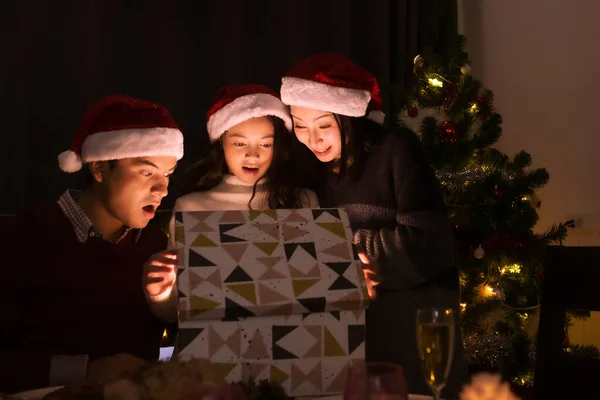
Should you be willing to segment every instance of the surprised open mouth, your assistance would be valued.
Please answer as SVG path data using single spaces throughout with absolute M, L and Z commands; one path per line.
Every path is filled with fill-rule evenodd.
M 142 208 L 145 214 L 152 216 L 154 216 L 157 207 L 154 205 L 147 205 Z
M 242 167 L 243 172 L 249 175 L 254 175 L 259 172 L 259 168 L 255 166 L 246 166 Z

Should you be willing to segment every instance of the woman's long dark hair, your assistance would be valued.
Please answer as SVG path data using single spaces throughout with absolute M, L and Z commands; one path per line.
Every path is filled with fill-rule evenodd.
M 264 184 L 267 195 L 267 204 L 270 209 L 285 208 L 302 208 L 301 197 L 301 190 L 297 184 L 298 180 L 298 175 L 292 154 L 294 145 L 292 134 L 288 132 L 283 121 L 279 118 L 272 116 L 266 116 L 274 126 L 274 136 L 273 157 L 270 165 L 263 179 L 254 184 L 252 197 L 249 202 L 249 206 L 256 193 L 257 184 Z M 190 166 L 185 172 L 184 183 L 186 193 L 209 190 L 221 183 L 228 171 L 221 139 L 212 143 L 206 156 Z
M 337 168 L 340 178 L 347 174 L 354 180 L 358 180 L 361 174 L 370 149 L 374 146 L 383 135 L 384 131 L 384 127 L 366 117 L 353 117 L 337 114 L 333 114 L 339 126 L 341 139 L 341 156 L 339 160 L 328 163 L 329 168 Z

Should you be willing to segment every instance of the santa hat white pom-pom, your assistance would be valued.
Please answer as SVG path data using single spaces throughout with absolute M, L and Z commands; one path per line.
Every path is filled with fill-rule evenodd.
M 82 166 L 82 162 L 80 157 L 76 153 L 71 150 L 68 150 L 63 152 L 58 156 L 59 168 L 65 172 L 71 173 L 76 172 L 80 170 Z

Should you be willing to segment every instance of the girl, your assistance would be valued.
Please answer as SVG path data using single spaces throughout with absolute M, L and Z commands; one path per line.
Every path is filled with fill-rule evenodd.
M 208 113 L 207 130 L 212 143 L 207 156 L 191 168 L 196 191 L 181 197 L 175 202 L 174 211 L 228 210 L 320 207 L 315 193 L 305 189 L 298 189 L 294 183 L 294 173 L 288 153 L 289 132 L 292 128 L 292 122 L 288 111 L 275 92 L 261 85 L 243 85 L 223 88 Z M 177 319 L 176 290 L 172 290 L 177 266 L 176 253 L 172 249 L 153 255 L 146 264 L 144 285 L 151 309 L 157 316 L 167 321 L 173 321 Z
M 345 208 L 355 233 L 354 242 L 362 253 L 361 259 L 376 266 L 380 274 L 377 296 L 367 311 L 367 361 L 381 361 L 398 363 L 402 365 L 410 393 L 429 393 L 419 361 L 416 337 L 416 309 L 423 307 L 451 306 L 456 316 L 460 316 L 458 270 L 455 257 L 453 235 L 437 180 L 425 157 L 418 138 L 408 129 L 384 130 L 378 81 L 368 72 L 337 54 L 322 54 L 310 57 L 294 66 L 282 80 L 281 93 L 282 101 L 290 106 L 296 138 L 309 148 L 326 169 L 322 179 L 319 195 L 321 206 Z M 459 321 L 456 320 L 454 361 L 445 395 L 451 397 L 459 391 L 466 375 Z

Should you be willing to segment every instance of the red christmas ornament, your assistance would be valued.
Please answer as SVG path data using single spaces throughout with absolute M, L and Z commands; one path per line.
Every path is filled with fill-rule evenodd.
M 414 118 L 418 116 L 419 111 L 417 107 L 415 106 L 410 106 L 407 111 L 408 116 L 412 118 Z
M 441 143 L 449 143 L 451 144 L 456 143 L 457 139 L 456 130 L 455 124 L 450 121 L 445 121 L 438 126 L 437 133 L 439 139 Z
M 498 199 L 501 198 L 502 194 L 502 192 L 498 188 L 496 185 L 495 187 L 492 193 L 493 193 L 494 197 Z

